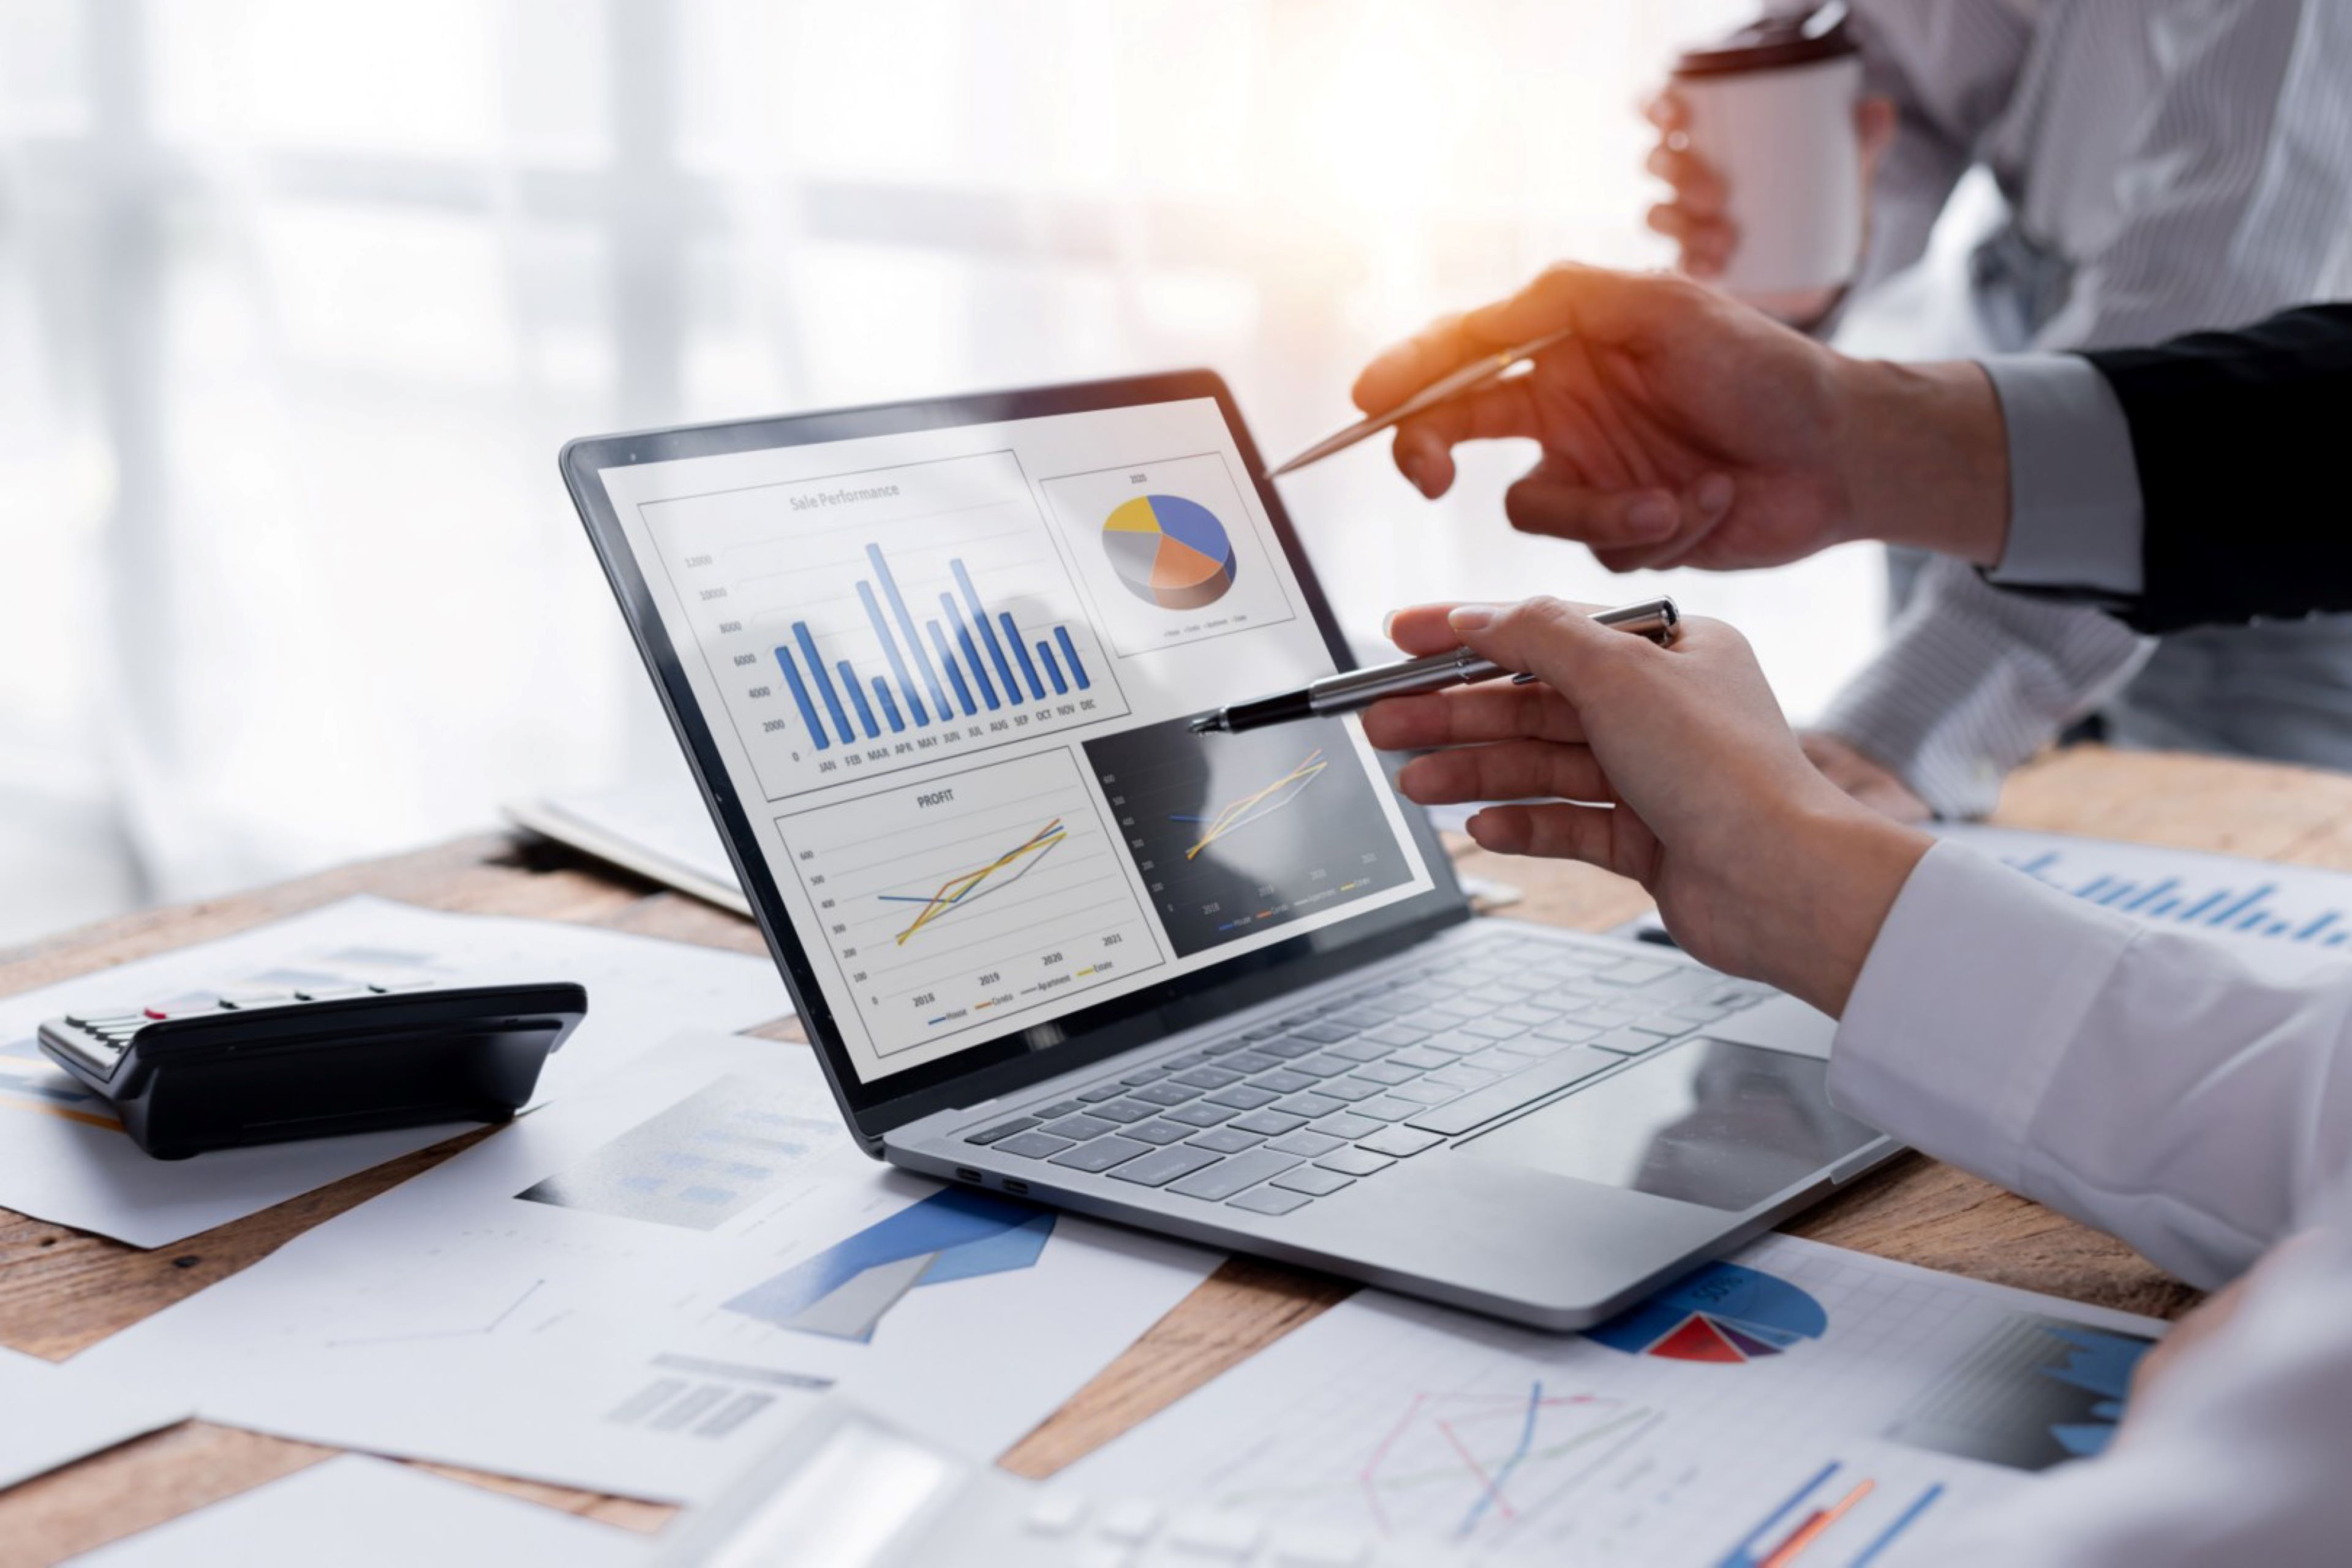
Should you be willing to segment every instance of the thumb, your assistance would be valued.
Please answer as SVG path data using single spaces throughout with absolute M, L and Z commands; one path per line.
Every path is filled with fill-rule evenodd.
M 1569 603 L 1551 597 L 1537 597 L 1509 605 L 1456 605 L 1446 617 L 1451 629 L 1465 647 L 1511 671 L 1533 675 L 1566 696 L 1594 678 L 1597 665 L 1621 656 L 1643 640 L 1599 624 L 1590 617 L 1601 606 Z

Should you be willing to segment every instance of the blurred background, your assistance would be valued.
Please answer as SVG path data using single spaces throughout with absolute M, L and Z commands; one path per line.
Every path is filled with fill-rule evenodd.
M 1196 363 L 1223 371 L 1268 452 L 1298 447 L 1349 416 L 1345 388 L 1368 353 L 1436 313 L 1497 295 L 1556 257 L 1656 266 L 1637 102 L 1677 46 L 1751 15 L 1754 0 L 0 0 L 0 942 L 148 902 L 200 896 L 489 824 L 500 801 L 604 780 L 672 745 L 556 473 L 558 445 L 583 433 Z M 1391 605 L 1432 595 L 1640 596 L 1566 545 L 1511 534 L 1498 500 L 1530 452 L 1483 451 L 1445 503 L 1424 504 L 1390 469 L 1381 443 L 1282 483 L 1348 623 L 1368 634 Z M 1671 582 L 1688 607 L 1737 619 L 1757 641 L 1793 716 L 1811 714 L 1876 644 L 1884 590 L 1875 557 L 1846 551 L 1779 573 Z

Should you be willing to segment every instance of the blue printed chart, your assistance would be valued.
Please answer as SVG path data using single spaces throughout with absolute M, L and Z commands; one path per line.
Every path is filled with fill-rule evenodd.
M 1804 1341 L 1819 1339 L 1828 1327 L 1828 1314 L 1811 1295 L 1778 1277 L 1737 1264 L 1712 1262 L 1633 1308 L 1585 1332 L 1589 1339 L 1622 1352 L 1701 1363 L 1738 1363 L 1782 1353 Z
M 982 1192 L 949 1187 L 866 1228 L 725 1303 L 726 1310 L 782 1328 L 838 1340 L 869 1342 L 884 1318 L 910 1290 L 1034 1267 L 1054 1230 L 1055 1214 Z
M 2352 877 L 2315 868 L 2068 837 L 1974 826 L 1948 830 L 1944 836 L 1999 858 L 2022 874 L 2071 897 L 2146 923 L 2228 942 L 2242 949 L 2290 963 L 2327 954 L 2352 958 Z
M 1123 715 L 1129 710 L 1067 571 L 1011 454 L 997 452 L 651 502 L 642 509 L 713 679 L 769 800 Z

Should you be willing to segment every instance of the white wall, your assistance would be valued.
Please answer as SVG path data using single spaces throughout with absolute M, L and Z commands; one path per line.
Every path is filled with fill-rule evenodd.
M 499 801 L 613 773 L 633 749 L 667 744 L 552 466 L 563 437 L 603 429 L 1205 362 L 1228 374 L 1269 450 L 1298 445 L 1345 416 L 1344 386 L 1368 353 L 1436 312 L 1499 293 L 1554 256 L 1654 265 L 1635 98 L 1675 43 L 1746 9 L 1731 0 L 988 0 L 657 4 L 656 0 L 0 0 L 0 942 L 147 900 L 195 896 L 487 823 Z M 1362 626 L 1406 595 L 1510 595 L 1535 583 L 1594 598 L 1638 596 L 1563 545 L 1510 535 L 1497 497 L 1528 453 L 1481 453 L 1446 504 L 1420 503 L 1370 447 L 1285 485 L 1345 614 Z M 1817 706 L 1878 636 L 1876 563 L 1857 554 L 1747 579 L 1675 580 L 1685 602 L 1746 625 L 1797 713 Z

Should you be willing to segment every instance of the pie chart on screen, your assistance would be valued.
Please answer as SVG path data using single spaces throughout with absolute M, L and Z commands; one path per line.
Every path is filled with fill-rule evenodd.
M 1102 527 L 1102 541 L 1107 556 L 1122 583 L 1139 597 L 1171 611 L 1197 609 L 1220 600 L 1233 584 L 1237 572 L 1234 547 L 1223 524 L 1213 513 L 1198 503 L 1175 495 L 1151 494 L 1130 498 L 1113 510 Z
M 1815 1298 L 1776 1276 L 1734 1264 L 1717 1262 L 1709 1264 L 1647 1300 L 1585 1332 L 1587 1338 L 1623 1353 L 1704 1363 L 1738 1363 L 1780 1354 L 1809 1340 L 1818 1339 L 1828 1327 L 1828 1316 Z

